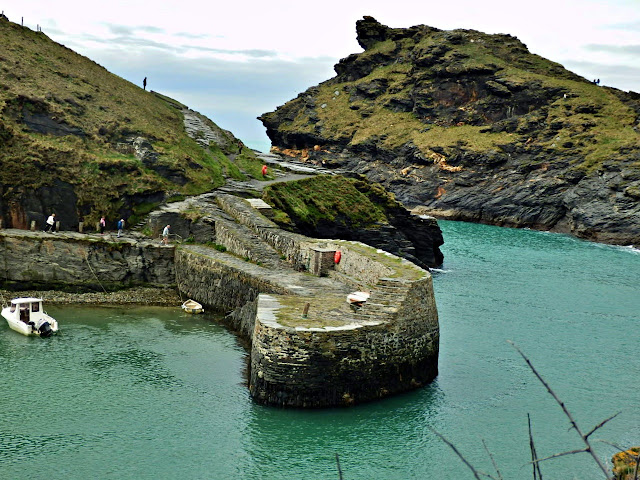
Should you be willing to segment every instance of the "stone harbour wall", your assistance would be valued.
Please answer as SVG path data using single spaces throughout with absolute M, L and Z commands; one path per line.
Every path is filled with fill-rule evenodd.
M 168 286 L 175 285 L 174 260 L 174 248 L 169 246 L 160 246 L 153 242 L 126 240 L 115 241 L 109 237 L 91 236 L 67 232 L 51 234 L 12 229 L 0 231 L 0 259 L 2 282 L 5 286 L 14 288 L 45 288 L 99 290 L 114 290 L 141 285 L 158 286 Z
M 175 285 L 183 298 L 192 298 L 205 306 L 205 310 L 225 313 L 226 324 L 250 344 L 249 392 L 257 402 L 273 406 L 313 408 L 352 405 L 420 387 L 434 379 L 438 370 L 439 326 L 430 273 L 404 259 L 358 242 L 313 239 L 281 230 L 253 209 L 244 199 L 219 194 L 200 207 L 187 206 L 190 218 L 180 215 L 183 206 L 172 205 L 152 218 L 156 227 L 166 224 L 192 239 L 199 238 L 206 244 L 185 243 L 167 246 L 141 238 L 124 238 L 63 232 L 53 234 L 18 230 L 0 230 L 0 253 L 6 286 L 29 288 L 119 289 L 139 285 Z M 347 295 L 355 290 L 368 291 L 371 297 L 359 309 L 349 305 Z M 340 262 L 333 262 L 335 251 L 341 251 Z
M 312 239 L 282 230 L 260 215 L 242 198 L 219 194 L 215 200 L 220 209 L 239 222 L 216 221 L 216 243 L 226 246 L 227 253 L 200 255 L 197 247 L 183 246 L 176 252 L 176 272 L 179 288 L 190 297 L 227 313 L 227 323 L 250 342 L 249 391 L 257 402 L 275 406 L 313 408 L 350 405 L 372 400 L 425 385 L 436 377 L 438 369 L 439 335 L 438 317 L 430 274 L 408 261 L 358 242 Z M 337 279 L 347 287 L 371 292 L 370 300 L 357 312 L 346 305 L 346 293 L 331 292 L 321 287 L 302 292 L 293 286 L 300 278 L 278 278 L 277 269 L 265 276 L 261 268 L 250 263 L 259 259 L 257 243 L 266 243 L 293 267 L 313 276 Z M 313 304 L 314 322 L 310 323 L 302 316 L 302 304 Z M 338 264 L 333 262 L 333 253 L 342 252 Z M 243 259 L 231 264 L 230 252 Z M 252 234 L 242 233 L 241 226 L 247 227 Z M 291 296 L 297 296 L 300 300 L 290 301 Z M 289 304 L 298 302 L 295 309 Z
M 401 311 L 383 320 L 348 324 L 341 327 L 324 328 L 285 327 L 277 322 L 280 305 L 277 296 L 261 294 L 258 299 L 257 316 L 251 345 L 250 393 L 258 402 L 272 405 L 311 408 L 334 406 L 348 406 L 416 388 L 432 381 L 437 375 L 439 340 L 437 317 L 422 317 L 418 313 L 410 323 L 403 320 Z M 430 281 L 414 288 L 412 294 L 421 293 L 421 297 L 428 305 L 433 297 Z M 410 329 L 400 328 L 401 323 L 412 325 Z

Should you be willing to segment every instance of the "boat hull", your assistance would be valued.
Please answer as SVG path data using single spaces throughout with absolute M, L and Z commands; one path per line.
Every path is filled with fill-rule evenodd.
M 182 309 L 186 312 L 192 314 L 199 314 L 204 312 L 204 308 L 199 303 L 192 300 L 187 300 L 189 301 L 185 301 L 182 305 Z

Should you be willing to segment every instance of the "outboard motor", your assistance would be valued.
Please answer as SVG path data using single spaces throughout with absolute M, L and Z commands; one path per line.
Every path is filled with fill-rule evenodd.
M 53 334 L 53 330 L 52 330 L 50 325 L 49 322 L 45 322 L 43 323 L 42 323 L 38 330 L 39 333 L 41 337 L 49 337 Z

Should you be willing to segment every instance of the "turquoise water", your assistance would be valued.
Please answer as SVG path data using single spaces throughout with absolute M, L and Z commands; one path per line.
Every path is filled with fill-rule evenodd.
M 526 414 L 530 413 L 539 456 L 582 447 L 559 408 L 506 340 L 513 340 L 531 359 L 586 431 L 616 412 L 621 414 L 592 436 L 625 446 L 640 445 L 640 397 L 635 380 L 640 372 L 638 349 L 640 253 L 631 249 L 594 244 L 559 235 L 443 221 L 445 266 L 433 275 L 441 326 L 440 375 L 430 387 L 382 401 L 347 409 L 308 411 L 274 409 L 253 404 L 245 386 L 246 353 L 239 341 L 212 317 L 185 315 L 176 308 L 47 308 L 60 321 L 61 333 L 52 339 L 27 338 L 0 324 L 0 479 L 170 478 L 193 479 L 338 479 L 335 456 L 338 452 L 344 479 L 472 479 L 472 473 L 430 429 L 443 433 L 478 469 L 495 474 L 482 440 L 492 453 L 505 480 L 531 478 Z M 588 456 L 574 455 L 543 463 L 542 469 L 546 479 L 603 479 Z M 615 448 L 597 441 L 596 449 L 607 462 Z

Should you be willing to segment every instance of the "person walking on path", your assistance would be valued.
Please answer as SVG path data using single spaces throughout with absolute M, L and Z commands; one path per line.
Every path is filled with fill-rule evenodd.
M 123 234 L 122 233 L 125 223 L 124 219 L 120 219 L 117 223 L 117 237 L 119 237 Z
M 170 226 L 168 223 L 164 228 L 162 234 L 162 244 L 167 245 L 168 245 L 169 238 Z
M 55 213 L 53 213 L 47 218 L 45 226 L 44 231 L 45 232 L 51 231 L 51 233 L 55 233 Z
M 106 225 L 106 221 L 104 216 L 102 216 L 99 222 L 100 234 L 104 234 L 104 232 Z
M 266 178 L 267 174 L 267 165 L 263 165 L 261 171 L 263 179 Z

